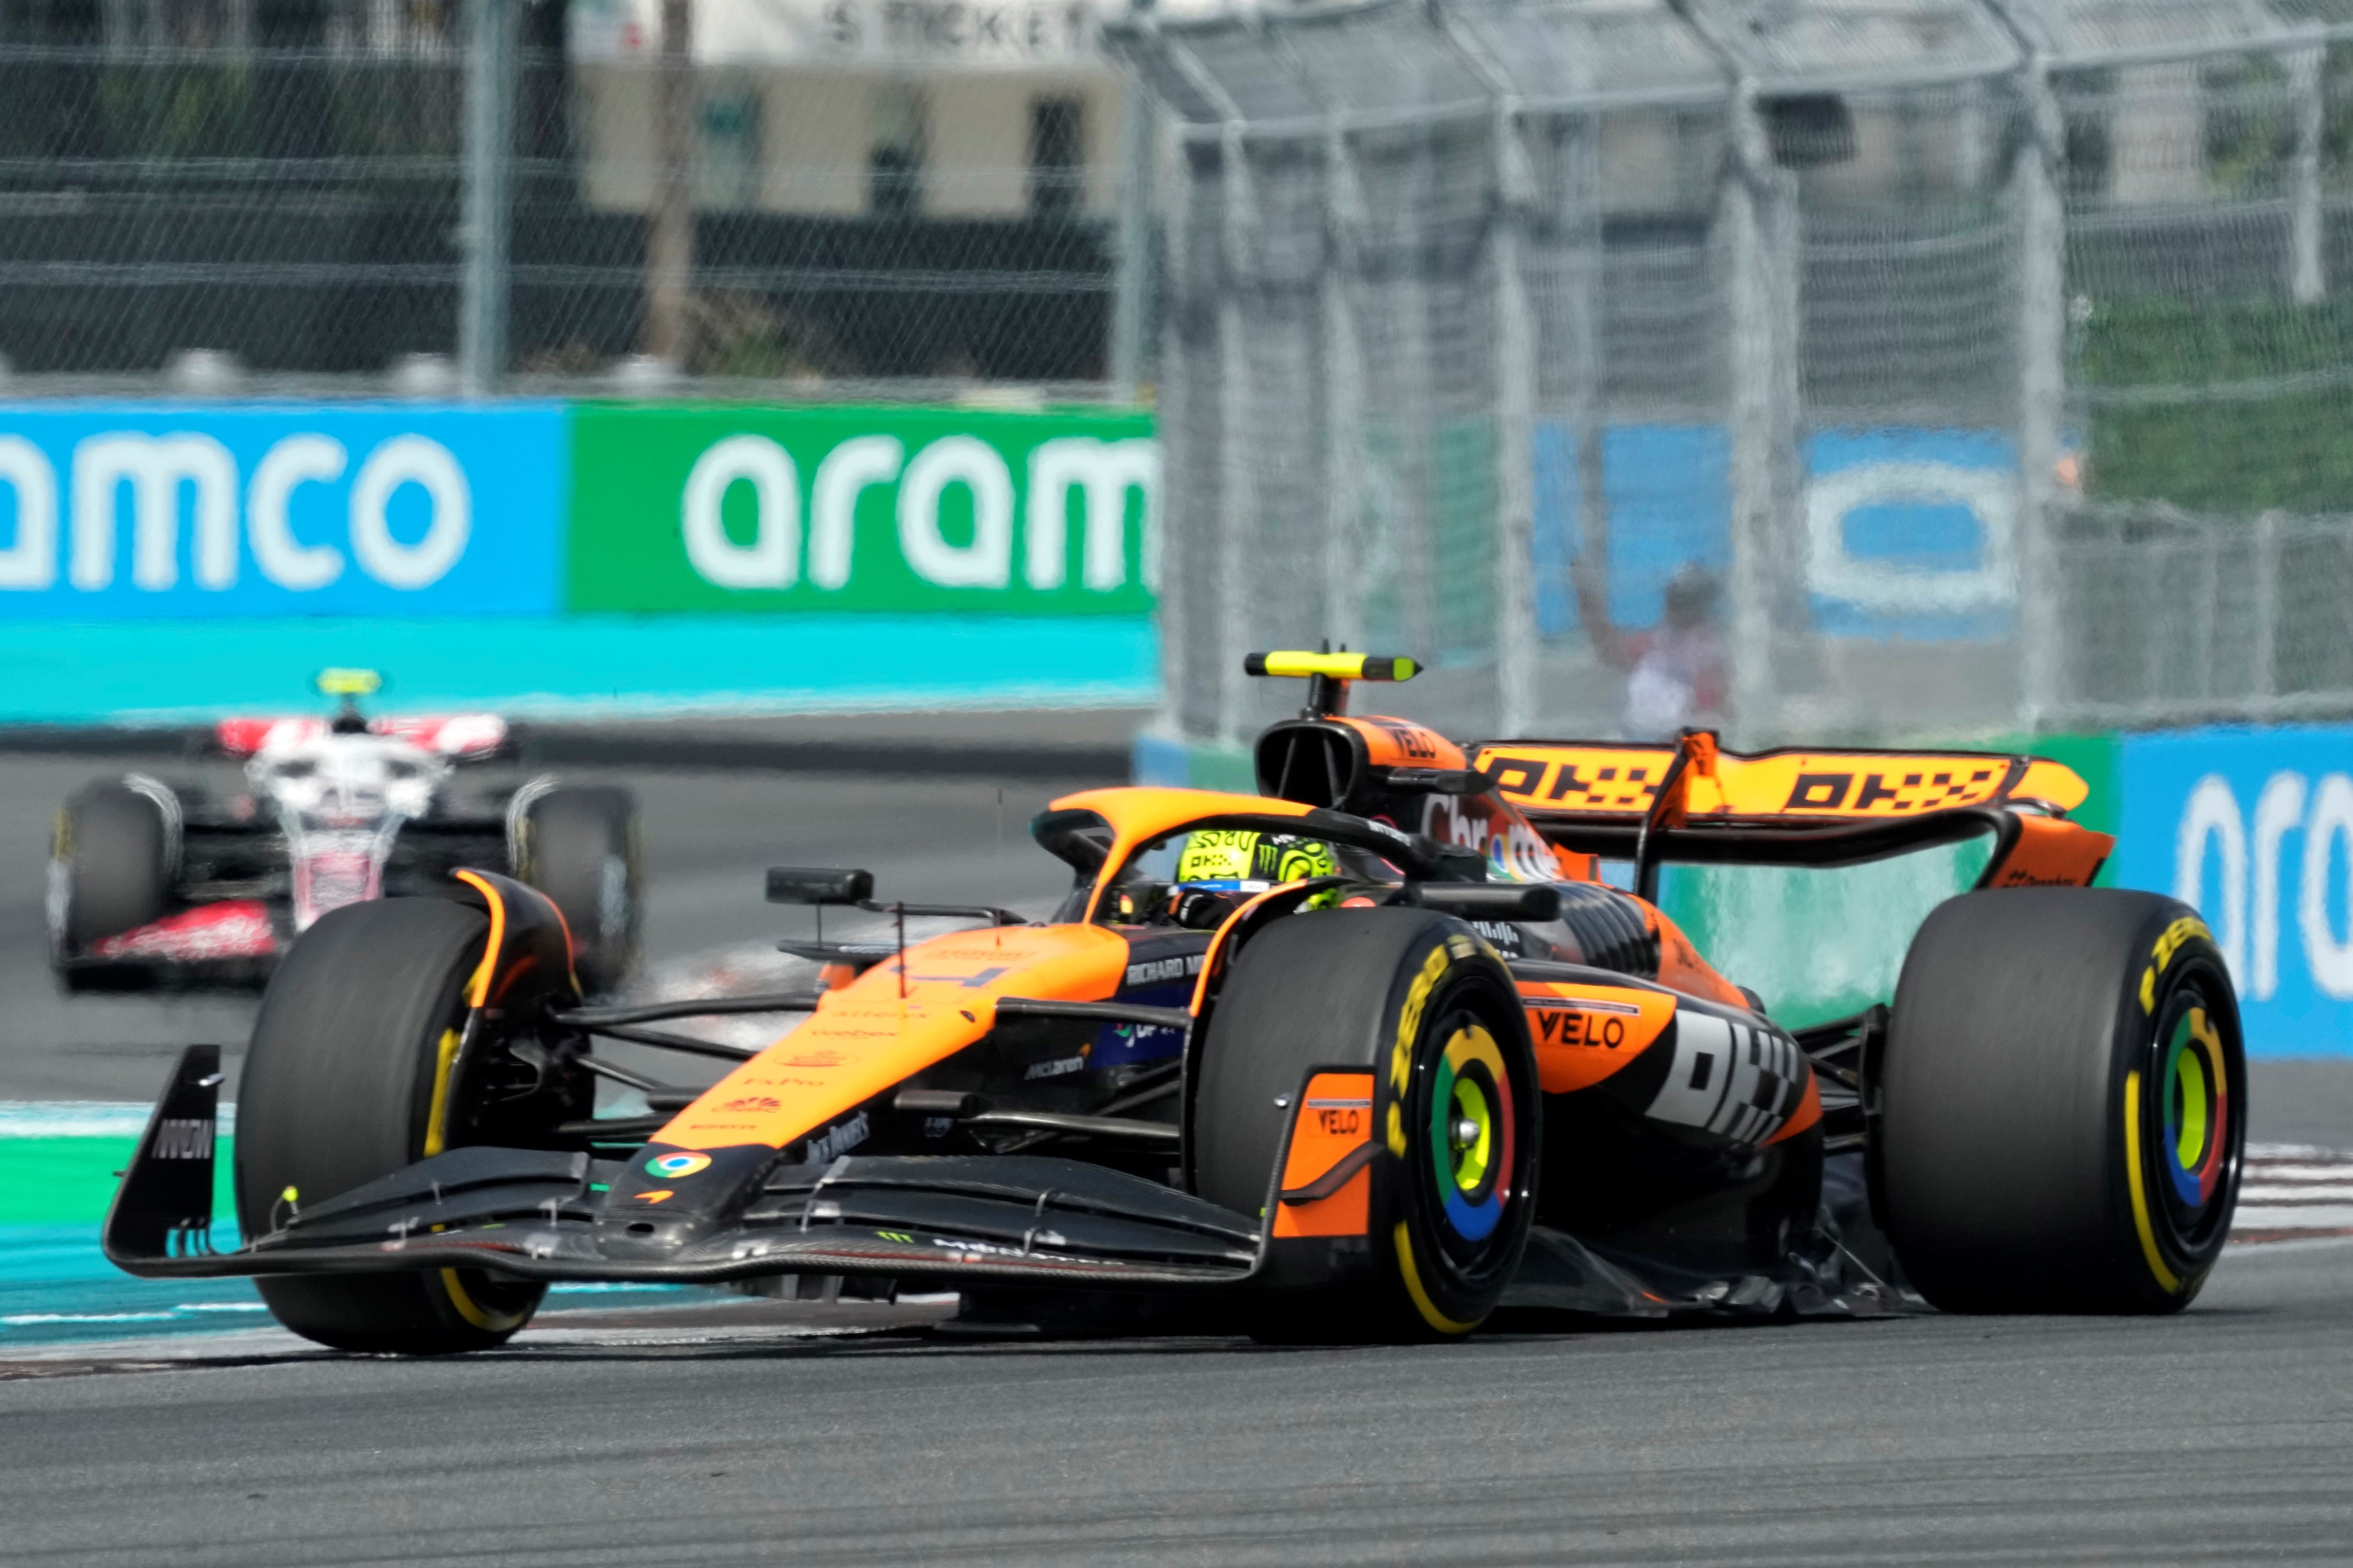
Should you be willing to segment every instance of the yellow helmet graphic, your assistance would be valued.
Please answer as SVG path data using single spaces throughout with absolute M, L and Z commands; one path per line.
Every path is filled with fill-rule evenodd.
M 1330 845 L 1325 841 L 1292 835 L 1238 829 L 1198 829 L 1191 833 L 1175 868 L 1175 879 L 1181 883 L 1242 881 L 1289 882 L 1338 872 L 1338 861 Z

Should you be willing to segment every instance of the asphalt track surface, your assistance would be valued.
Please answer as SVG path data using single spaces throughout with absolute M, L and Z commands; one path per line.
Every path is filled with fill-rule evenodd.
M 1498 1334 L 1442 1347 L 1271 1351 L 1219 1339 L 1063 1342 L 949 1335 L 886 1311 L 756 1303 L 681 1311 L 566 1315 L 493 1356 L 425 1363 L 307 1353 L 266 1332 L 180 1345 L 0 1366 L 0 1562 L 56 1564 L 786 1563 L 2353 1563 L 2353 1240 L 2234 1248 L 2193 1310 L 2169 1320 L 1961 1319 Z M 870 865 L 886 893 L 1036 904 L 1058 891 L 1059 870 L 1023 843 L 1019 827 L 1049 792 L 1034 783 L 638 773 L 656 878 L 648 928 L 655 966 L 672 977 L 742 954 L 807 917 L 761 903 L 758 868 L 771 860 Z M 39 969 L 38 873 L 47 813 L 91 762 L 7 758 L 0 780 L 0 1098 L 144 1099 L 179 1041 L 241 1034 L 237 1004 L 59 1001 Z M 2257 1138 L 2353 1147 L 2353 1074 L 2339 1067 L 2261 1064 L 2253 1090 Z
M 2353 1253 L 2343 1246 L 2235 1257 L 2189 1314 L 2157 1321 L 1942 1319 L 1486 1338 L 1454 1346 L 1268 1351 L 1220 1341 L 1056 1344 L 754 1337 L 700 1342 L 555 1346 L 455 1363 L 320 1360 L 25 1381 L 0 1387 L 0 1561 L 49 1565 L 121 1564 L 1169 1563 L 2343 1563 L 2353 1554 Z

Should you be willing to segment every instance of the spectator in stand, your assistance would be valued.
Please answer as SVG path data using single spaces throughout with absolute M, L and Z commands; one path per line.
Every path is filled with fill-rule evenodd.
M 1721 728 L 1725 721 L 1727 679 L 1725 647 L 1716 615 L 1722 592 L 1715 577 L 1697 562 L 1687 563 L 1675 573 L 1665 587 L 1662 616 L 1658 626 L 1647 631 L 1625 631 L 1613 625 L 1599 576 L 1580 558 L 1573 573 L 1580 616 L 1596 652 L 1610 667 L 1626 674 L 1627 689 L 1621 724 L 1628 740 L 1671 742 L 1684 727 Z

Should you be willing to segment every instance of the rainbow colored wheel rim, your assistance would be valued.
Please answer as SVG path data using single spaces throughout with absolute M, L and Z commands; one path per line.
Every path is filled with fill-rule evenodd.
M 2173 1198 L 2187 1211 L 2200 1211 L 2213 1200 L 2221 1187 L 2231 1139 L 2229 1075 L 2221 1034 L 2202 1006 L 2190 1006 L 2176 1018 L 2165 1048 L 2158 1083 L 2163 1132 L 2155 1159 L 2168 1179 Z
M 1503 1216 L 1508 1173 L 1514 1169 L 1516 1131 L 1509 1074 L 1499 1047 L 1485 1027 L 1467 1021 L 1451 1034 L 1438 1064 L 1430 1099 L 1430 1149 L 1441 1207 L 1450 1228 L 1465 1242 L 1482 1242 L 1494 1233 Z

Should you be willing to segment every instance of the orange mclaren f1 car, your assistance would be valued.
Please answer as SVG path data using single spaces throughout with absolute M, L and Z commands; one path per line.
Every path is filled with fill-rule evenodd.
M 1288 1340 L 1456 1336 L 1514 1307 L 1614 1315 L 1853 1313 L 1905 1310 L 2170 1311 L 2194 1296 L 2229 1230 L 2244 1135 L 2244 1070 L 2232 986 L 2206 928 L 2171 900 L 2089 887 L 2112 841 L 2067 819 L 2087 789 L 2066 767 L 2022 755 L 1820 750 L 1735 755 L 1697 731 L 1669 746 L 1512 741 L 1463 749 L 1417 723 L 1346 714 L 1349 683 L 1410 676 L 1409 659 L 1271 653 L 1250 672 L 1310 679 L 1307 710 L 1258 742 L 1259 795 L 1119 787 L 1060 798 L 1033 826 L 1073 880 L 1054 918 L 876 900 L 865 872 L 774 868 L 771 899 L 972 922 L 921 942 L 795 944 L 832 983 L 814 994 L 586 1007 L 558 906 L 517 880 L 461 870 L 458 897 L 364 901 L 327 914 L 292 948 L 264 998 L 239 1093 L 235 1180 L 242 1246 L 210 1244 L 217 1047 L 192 1047 L 165 1091 L 106 1226 L 109 1257 L 137 1275 L 252 1275 L 281 1323 L 328 1345 L 421 1353 L 494 1346 L 529 1320 L 549 1281 L 844 1277 L 1006 1301 L 1061 1300 L 1112 1323 L 1169 1310 Z M 1914 938 L 1890 1006 L 1792 1032 L 1706 961 L 1654 902 L 1662 863 L 1839 867 L 1980 835 L 1992 842 L 1978 887 L 1937 907 Z M 708 1090 L 669 1089 L 598 1055 L 598 1039 L 741 1058 Z M 766 1049 L 744 1051 L 655 1026 L 688 1016 L 791 1010 L 807 1017 Z M 599 1078 L 638 1090 L 653 1115 L 594 1115 Z M 1596 879 L 1600 862 L 1630 868 L 1629 890 Z

